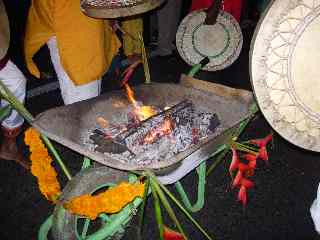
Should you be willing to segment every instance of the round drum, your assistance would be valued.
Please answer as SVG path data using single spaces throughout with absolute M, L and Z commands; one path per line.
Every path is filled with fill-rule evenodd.
M 84 13 L 89 16 L 96 18 L 114 18 L 125 17 L 140 14 L 151 10 L 161 5 L 165 0 L 81 0 L 81 7 Z
M 6 12 L 6 10 L 4 4 L 2 0 L 0 0 L 0 61 L 6 54 L 9 46 L 10 38 L 10 32 L 8 18 Z
M 275 0 L 270 3 L 259 23 L 252 41 L 250 57 L 251 79 L 255 95 L 262 112 L 270 124 L 279 134 L 292 143 L 303 148 L 319 152 L 320 148 L 320 62 L 320 0 Z
M 176 36 L 176 43 L 179 54 L 183 58 L 185 62 L 192 66 L 199 63 L 203 58 L 207 57 L 211 60 L 202 70 L 214 71 L 223 69 L 231 65 L 238 57 L 242 49 L 243 39 L 242 33 L 239 25 L 235 18 L 229 13 L 222 11 L 218 15 L 216 24 L 212 25 L 208 25 L 204 24 L 207 15 L 205 10 L 199 10 L 191 13 L 184 18 L 179 27 Z

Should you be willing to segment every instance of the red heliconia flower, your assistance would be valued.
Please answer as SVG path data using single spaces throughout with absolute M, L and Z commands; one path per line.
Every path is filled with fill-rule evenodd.
M 259 153 L 258 157 L 263 160 L 266 161 L 268 161 L 268 156 L 267 149 L 264 145 L 264 147 L 262 147 L 259 149 Z
M 242 178 L 240 182 L 241 186 L 247 187 L 245 188 L 247 189 L 251 188 L 255 185 L 254 184 L 252 181 L 245 178 Z
M 229 167 L 229 171 L 230 173 L 238 168 L 238 166 L 240 162 L 238 155 L 235 148 L 233 147 L 231 148 L 232 152 L 232 159 L 231 163 Z
M 242 185 L 240 188 L 240 189 L 238 193 L 238 201 L 241 201 L 243 206 L 246 206 L 247 202 L 247 189 L 246 187 Z
M 257 155 L 253 154 L 245 154 L 244 157 L 247 161 L 251 162 L 252 161 L 256 161 L 257 157 Z
M 256 161 L 250 161 L 248 164 L 248 165 L 250 169 L 251 170 L 255 170 L 256 166 L 256 162 L 258 161 L 254 160 Z
M 254 144 L 258 146 L 259 146 L 259 151 L 258 158 L 260 158 L 265 161 L 268 161 L 268 155 L 266 146 L 272 139 L 273 135 L 271 134 L 270 134 L 265 137 L 266 138 L 260 139 L 251 140 L 250 143 Z
M 265 137 L 266 138 L 258 139 L 250 140 L 250 143 L 254 144 L 260 147 L 261 149 L 261 147 L 265 147 L 272 139 L 273 136 L 271 132 L 270 134 Z
M 239 164 L 239 170 L 244 173 L 250 170 L 250 168 L 248 164 L 240 163 Z
M 232 183 L 232 187 L 236 187 L 236 186 L 240 185 L 241 181 L 242 177 L 243 179 L 243 174 L 239 169 Z
M 256 167 L 257 161 L 257 155 L 251 154 L 247 154 L 243 156 L 245 157 L 244 158 L 248 161 L 248 165 L 249 169 L 246 173 L 251 176 L 251 174 L 252 176 Z
M 164 225 L 164 229 L 163 236 L 164 240 L 184 240 L 184 238 L 182 234 L 171 229 L 165 226 Z

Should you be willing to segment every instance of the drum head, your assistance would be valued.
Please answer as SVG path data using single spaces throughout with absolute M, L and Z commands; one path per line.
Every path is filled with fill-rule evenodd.
M 255 95 L 262 112 L 270 124 L 279 134 L 292 143 L 303 148 L 319 152 L 320 148 L 320 43 L 320 0 L 274 0 L 269 5 L 259 23 L 252 41 L 250 57 L 251 79 Z
M 6 10 L 4 4 L 2 0 L 0 0 L 0 61 L 6 54 L 9 46 L 10 38 L 10 31 L 8 19 L 6 12 Z
M 210 61 L 202 70 L 214 71 L 223 69 L 231 65 L 238 57 L 242 49 L 243 39 L 242 33 L 238 23 L 231 14 L 221 11 L 217 19 L 217 23 L 213 25 L 205 25 L 204 22 L 206 18 L 206 12 L 203 10 L 199 10 L 191 13 L 184 18 L 179 27 L 176 36 L 176 42 L 178 51 L 181 57 L 190 65 L 198 64 L 204 57 L 209 57 Z
M 114 18 L 125 17 L 140 14 L 151 10 L 155 8 L 160 6 L 165 0 L 81 0 L 81 8 L 85 14 L 91 17 L 98 18 Z

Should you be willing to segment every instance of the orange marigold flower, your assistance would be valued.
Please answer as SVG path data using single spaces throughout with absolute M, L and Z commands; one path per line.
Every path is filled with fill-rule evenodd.
M 46 148 L 41 139 L 40 134 L 37 130 L 33 128 L 29 128 L 29 129 L 25 131 L 25 136 L 24 140 L 26 145 L 29 146 L 31 165 L 31 172 L 37 179 L 39 188 L 42 194 L 50 201 L 55 202 L 61 193 L 60 185 L 56 177 L 57 175 L 56 171 L 51 165 L 52 159 L 49 154 Z
M 143 197 L 145 187 L 143 183 L 138 183 L 132 184 L 124 182 L 116 186 L 108 189 L 106 191 L 94 196 L 87 194 L 76 197 L 72 199 L 68 202 L 64 204 L 65 208 L 74 214 L 85 216 L 93 220 L 97 218 L 100 213 L 106 213 L 113 214 L 118 212 L 125 206 L 129 203 L 133 201 L 137 197 Z

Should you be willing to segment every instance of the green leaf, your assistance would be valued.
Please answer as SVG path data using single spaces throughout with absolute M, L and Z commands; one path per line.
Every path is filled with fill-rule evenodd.
M 156 194 L 157 193 L 162 204 L 167 212 L 169 216 L 173 221 L 177 227 L 180 233 L 183 235 L 184 239 L 188 239 L 187 238 L 181 225 L 174 212 L 174 211 L 170 205 L 170 204 L 165 195 L 161 189 L 157 180 L 155 177 L 151 176 L 150 179 L 151 186 L 156 190 Z
M 0 108 L 0 121 L 2 121 L 11 113 L 12 109 L 10 105 L 8 105 L 2 108 Z
M 207 239 L 212 240 L 213 240 L 200 225 L 183 206 L 173 195 L 165 186 L 158 181 L 154 175 L 151 175 L 151 183 L 155 181 L 156 182 L 158 187 L 161 188 L 160 190 L 161 191 L 163 196 L 164 196 L 163 192 L 161 190 L 162 189 L 171 199 L 178 207 L 187 217 L 203 234 Z M 161 196 L 158 191 L 159 196 L 162 201 Z M 182 231 L 181 233 L 183 233 Z
M 158 225 L 160 237 L 160 240 L 163 240 L 163 236 L 164 230 L 163 221 L 161 211 L 160 203 L 159 198 L 157 194 L 157 192 L 152 183 L 151 184 L 151 189 L 154 201 L 155 213 L 156 218 Z
M 139 224 L 138 238 L 141 239 L 142 239 L 142 234 L 144 222 L 144 214 L 146 206 L 147 201 L 147 197 L 149 193 L 150 184 L 150 180 L 149 177 L 146 177 L 144 193 L 143 197 L 143 201 L 141 207 L 140 215 Z

